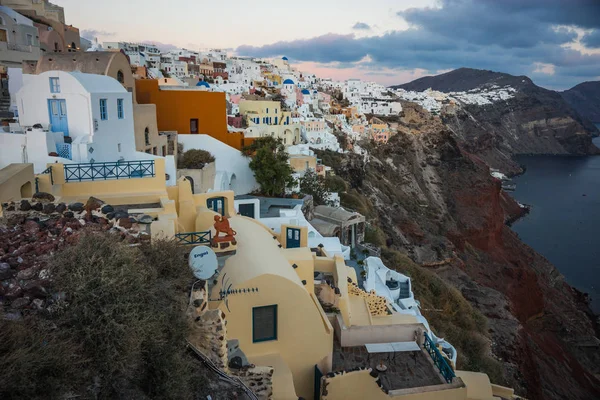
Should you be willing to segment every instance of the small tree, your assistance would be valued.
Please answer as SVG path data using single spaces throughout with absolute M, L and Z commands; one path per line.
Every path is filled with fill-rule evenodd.
M 269 196 L 281 196 L 285 194 L 285 189 L 293 186 L 294 180 L 292 175 L 293 171 L 288 162 L 289 155 L 286 151 L 281 139 L 276 139 L 272 137 L 256 138 L 252 144 L 243 148 L 244 154 L 252 159 L 249 165 L 253 172 L 263 194 Z
M 301 193 L 312 196 L 314 201 L 316 205 L 325 205 L 329 203 L 328 201 L 329 193 L 326 187 L 324 179 L 316 174 L 312 169 L 309 169 L 299 181 L 300 189 Z
M 203 150 L 195 149 L 191 149 L 178 156 L 178 168 L 183 169 L 202 169 L 207 164 L 215 161 L 215 159 L 210 152 Z

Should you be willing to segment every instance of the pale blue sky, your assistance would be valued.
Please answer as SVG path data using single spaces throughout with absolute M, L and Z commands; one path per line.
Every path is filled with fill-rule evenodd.
M 96 3 L 89 0 L 52 0 L 65 8 L 67 22 L 78 27 L 89 37 L 91 32 L 102 41 L 152 41 L 196 50 L 207 47 L 233 49 L 240 54 L 261 57 L 286 56 L 304 71 L 336 79 L 355 77 L 387 84 L 398 84 L 423 76 L 462 67 L 478 68 L 529 76 L 538 84 L 549 88 L 565 89 L 583 81 L 600 79 L 600 0 L 306 0 L 302 1 L 246 0 L 102 0 Z
M 407 29 L 407 24 L 395 13 L 404 9 L 434 4 L 435 0 L 373 0 L 369 1 L 353 0 L 306 0 L 299 2 L 264 0 L 249 1 L 245 0 L 216 1 L 210 0 L 104 0 L 97 2 L 87 0 L 52 0 L 65 9 L 66 20 L 80 29 L 102 31 L 113 35 L 98 35 L 100 41 L 140 41 L 147 40 L 168 43 L 187 48 L 209 47 L 234 48 L 243 45 L 263 45 L 278 41 L 312 37 L 330 33 L 347 34 L 353 32 L 352 27 L 356 22 L 362 22 L 374 27 L 368 34 L 381 33 L 387 30 Z M 357 32 L 359 36 L 365 32 Z

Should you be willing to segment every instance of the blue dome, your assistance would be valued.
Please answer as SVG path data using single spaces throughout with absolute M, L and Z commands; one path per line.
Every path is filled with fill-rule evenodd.
M 203 87 L 210 88 L 210 86 L 207 82 L 203 81 L 199 81 L 196 85 L 198 87 Z
M 283 58 L 282 56 L 282 60 L 288 61 L 288 59 L 285 55 Z
M 302 94 L 306 95 L 310 95 L 310 91 L 306 89 L 303 89 L 302 92 Z
M 295 84 L 293 80 L 289 79 L 285 79 L 287 80 L 284 80 L 283 84 L 285 85 L 287 84 L 291 84 L 291 85 Z

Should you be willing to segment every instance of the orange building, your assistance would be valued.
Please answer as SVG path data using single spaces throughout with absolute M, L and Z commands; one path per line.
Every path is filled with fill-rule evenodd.
M 238 150 L 251 142 L 251 140 L 244 140 L 244 132 L 236 132 L 228 133 L 226 103 L 226 93 L 202 91 L 191 88 L 159 88 L 158 80 L 141 79 L 135 81 L 137 100 L 139 104 L 156 104 L 158 131 L 176 131 L 180 134 L 206 134 Z

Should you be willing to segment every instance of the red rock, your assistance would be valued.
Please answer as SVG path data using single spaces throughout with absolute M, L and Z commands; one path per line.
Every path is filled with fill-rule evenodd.
M 20 297 L 22 298 L 18 298 L 11 302 L 11 307 L 15 309 L 19 309 L 27 307 L 29 305 L 30 301 L 29 299 L 25 297 Z
M 133 224 L 130 219 L 131 218 L 120 218 L 118 221 L 119 226 L 120 226 L 126 229 L 130 229 L 133 225 Z
M 23 291 L 20 285 L 14 280 L 14 279 L 10 281 L 9 285 L 5 288 L 5 292 L 4 296 L 10 300 L 15 299 L 21 296 L 23 292 Z
M 36 222 L 32 220 L 27 220 L 23 226 L 23 229 L 27 232 L 32 234 L 33 233 L 37 233 L 40 229 L 39 224 Z
M 37 275 L 38 269 L 39 268 L 33 267 L 19 271 L 17 275 L 17 279 L 22 280 L 28 280 L 33 278 Z

